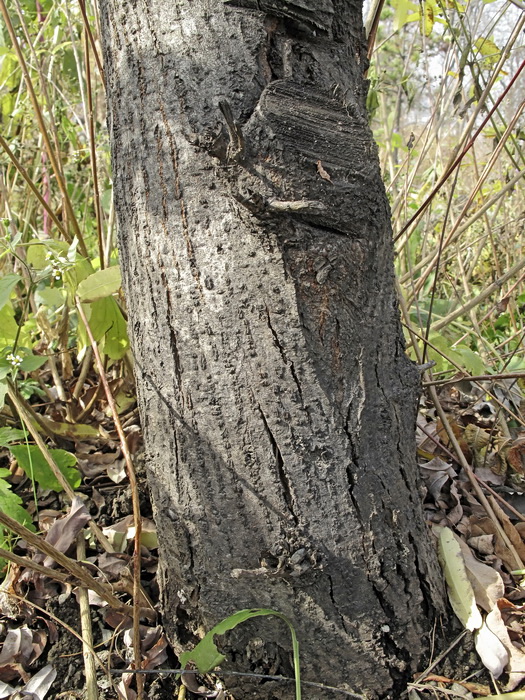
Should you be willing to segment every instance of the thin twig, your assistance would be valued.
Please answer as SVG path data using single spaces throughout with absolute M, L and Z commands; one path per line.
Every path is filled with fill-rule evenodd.
M 178 675 L 193 675 L 201 673 L 197 670 L 178 668 L 173 669 L 148 669 L 134 670 L 110 669 L 111 674 L 123 675 L 127 674 L 142 675 L 155 675 L 159 674 Z M 295 683 L 295 678 L 278 675 L 256 674 L 258 673 L 227 671 L 220 670 L 213 672 L 219 676 L 227 676 L 253 678 L 283 682 L 291 682 Z M 356 700 L 366 700 L 365 696 L 351 692 L 345 689 L 310 681 L 301 680 L 302 685 L 343 694 Z
M 79 587 L 78 592 L 78 600 L 80 612 L 80 617 L 82 633 L 82 641 L 84 665 L 84 673 L 86 681 L 86 700 L 98 700 L 98 692 L 95 661 L 91 652 L 93 648 L 93 636 L 88 594 L 88 590 L 83 587 Z M 84 532 L 82 530 L 77 537 L 77 558 L 81 561 L 85 559 L 86 552 Z

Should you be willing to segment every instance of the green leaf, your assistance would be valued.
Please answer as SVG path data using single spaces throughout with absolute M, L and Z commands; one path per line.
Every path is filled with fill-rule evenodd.
M 419 16 L 421 29 L 427 38 L 431 34 L 435 19 L 434 18 L 434 10 L 428 0 L 420 3 L 419 10 Z
M 63 490 L 62 487 L 52 472 L 41 451 L 36 445 L 21 445 L 19 446 L 10 446 L 10 450 L 17 460 L 19 465 L 24 471 L 29 478 L 36 480 L 41 487 L 45 489 L 49 489 L 59 492 Z M 70 485 L 75 489 L 81 484 L 81 477 L 79 471 L 74 466 L 77 462 L 75 455 L 66 451 L 59 449 L 51 449 L 49 451 L 54 461 Z
M 0 309 L 6 305 L 9 301 L 11 293 L 14 288 L 21 278 L 18 274 L 8 274 L 0 278 Z
M 393 0 L 392 5 L 395 11 L 394 22 L 394 31 L 397 31 L 407 23 L 411 21 L 415 21 L 419 18 L 417 14 L 412 14 L 412 18 L 409 18 L 410 13 L 414 13 L 418 8 L 416 4 L 411 2 L 408 0 Z
M 6 447 L 15 442 L 25 441 L 26 437 L 26 433 L 22 430 L 8 427 L 3 427 L 5 428 L 0 428 L 0 447 Z
M 33 371 L 39 368 L 45 364 L 48 358 L 46 356 L 32 355 L 32 354 L 24 357 L 20 365 L 20 368 L 22 371 L 29 372 Z
M 281 613 L 268 609 L 245 609 L 237 612 L 222 621 L 206 634 L 204 638 L 197 644 L 193 650 L 180 654 L 179 659 L 182 667 L 185 667 L 191 661 L 195 663 L 200 672 L 204 673 L 212 670 L 223 661 L 226 657 L 219 652 L 213 640 L 215 635 L 221 635 L 247 620 L 254 617 L 271 615 L 280 617 L 284 619 L 288 622 Z
M 46 256 L 49 250 L 47 246 L 41 243 L 36 243 L 30 242 L 27 249 L 26 258 L 26 262 L 36 270 L 43 270 L 49 265 L 49 261 Z
M 129 345 L 129 339 L 127 333 L 127 324 L 114 298 L 108 297 L 92 303 L 90 311 L 89 324 L 95 340 L 101 344 L 101 350 L 112 359 L 119 359 L 124 356 L 128 349 Z
M 66 300 L 66 292 L 63 288 L 55 287 L 44 287 L 44 288 L 36 290 L 34 296 L 37 307 L 44 306 L 50 307 L 50 308 L 62 306 Z
M 481 375 L 486 374 L 486 368 L 484 363 L 480 356 L 467 346 L 461 344 L 455 347 L 456 351 L 459 352 L 462 358 L 462 364 L 468 372 L 474 375 Z
M 92 274 L 80 283 L 77 290 L 77 294 L 82 302 L 92 302 L 109 296 L 118 291 L 121 285 L 121 275 L 119 266 L 113 266 L 96 272 Z
M 4 379 L 0 381 L 0 409 L 4 407 L 5 401 L 5 395 L 6 397 L 8 387 L 7 386 L 7 382 L 4 377 Z
M 451 363 L 446 360 L 448 360 L 460 366 L 463 366 L 463 358 L 461 354 L 455 350 L 451 348 L 451 343 L 446 337 L 437 332 L 430 332 L 429 340 L 436 349 L 429 347 L 427 354 L 429 360 L 434 360 L 436 363 L 436 370 L 439 371 L 449 368 Z
M 18 326 L 14 317 L 14 310 L 10 304 L 5 304 L 0 311 L 0 348 L 7 346 L 11 346 L 14 342 L 17 335 Z
M 27 528 L 34 532 L 35 528 L 32 523 L 31 515 L 20 505 L 24 502 L 19 496 L 11 491 L 11 487 L 5 478 L 10 475 L 9 469 L 0 469 L 0 511 L 16 520 Z
M 79 284 L 93 273 L 93 269 L 91 263 L 87 260 L 83 258 L 75 258 L 73 266 L 64 271 L 63 276 L 63 280 L 71 297 L 75 295 Z M 68 258 L 76 256 L 76 251 L 70 249 L 68 253 Z
M 446 580 L 449 600 L 456 615 L 466 629 L 472 631 L 482 626 L 482 617 L 476 604 L 474 592 L 468 577 L 460 546 L 450 528 L 435 528 L 440 530 L 438 537 L 438 555 Z
M 501 55 L 501 51 L 491 39 L 480 37 L 474 41 L 474 46 L 482 57 L 484 58 L 483 63 L 485 67 L 489 67 L 497 63 Z

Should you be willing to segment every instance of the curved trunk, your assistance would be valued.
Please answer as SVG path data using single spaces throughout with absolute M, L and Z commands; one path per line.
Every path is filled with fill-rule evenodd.
M 441 604 L 440 578 L 422 515 L 415 458 L 414 429 L 419 373 L 404 355 L 395 292 L 389 211 L 364 105 L 366 56 L 359 4 L 341 0 L 132 0 L 100 0 L 121 253 L 153 500 L 159 532 L 165 624 L 176 645 L 186 647 L 224 617 L 241 608 L 268 607 L 289 615 L 298 631 L 305 679 L 382 696 L 401 686 L 426 649 L 433 607 Z M 224 651 L 233 651 L 237 670 L 290 674 L 290 644 L 279 620 L 258 618 L 224 639 Z M 292 687 L 268 682 L 254 690 L 256 698 L 288 697 Z M 249 697 L 247 684 L 239 697 Z

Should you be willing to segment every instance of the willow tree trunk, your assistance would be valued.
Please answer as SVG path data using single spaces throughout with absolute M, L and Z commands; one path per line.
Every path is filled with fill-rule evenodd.
M 177 648 L 187 648 L 220 619 L 243 607 L 270 607 L 288 615 L 298 630 L 304 678 L 380 696 L 396 695 L 425 652 L 432 614 L 441 601 L 440 580 L 422 515 L 415 460 L 414 431 L 418 370 L 405 358 L 396 302 L 389 211 L 365 109 L 366 54 L 359 1 L 333 0 L 100 0 L 120 245 L 151 486 L 161 547 L 164 622 Z M 290 643 L 280 621 L 258 619 L 226 638 L 223 645 L 238 670 L 290 675 Z M 254 689 L 246 682 L 239 697 L 287 698 L 291 685 L 268 682 Z M 306 698 L 328 698 L 329 692 L 304 688 Z

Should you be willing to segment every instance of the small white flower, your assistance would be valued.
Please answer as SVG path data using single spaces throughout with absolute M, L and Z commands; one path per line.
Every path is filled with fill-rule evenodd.
M 52 273 L 53 278 L 56 280 L 60 280 L 62 275 L 62 274 L 61 270 L 57 268 L 53 268 Z
M 6 358 L 9 363 L 15 368 L 19 367 L 24 359 L 19 355 L 14 355 L 13 353 L 9 353 Z

